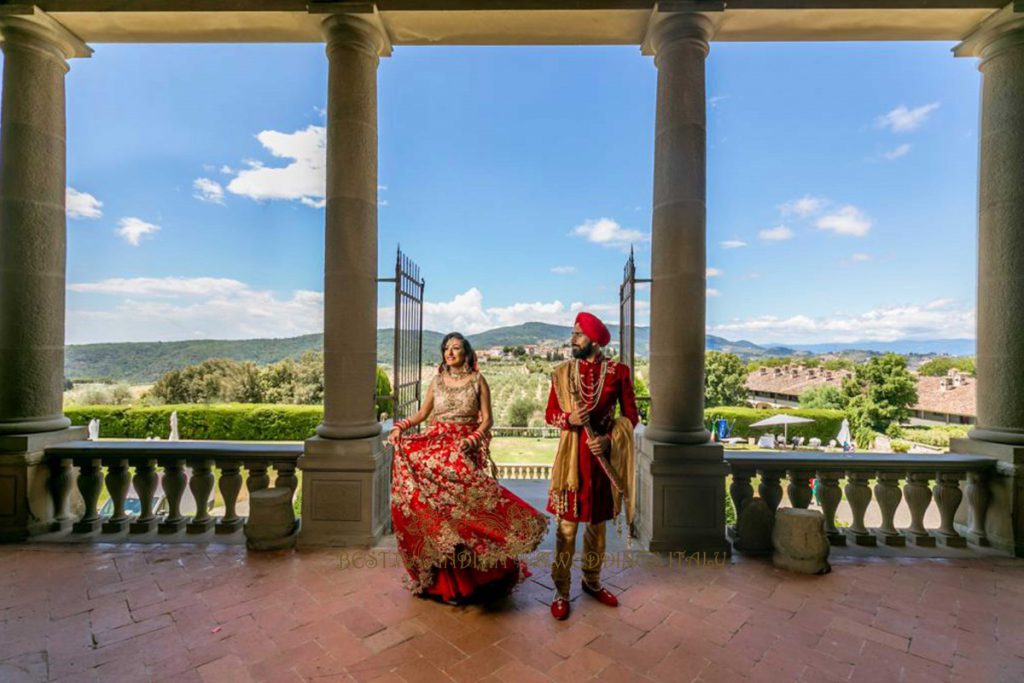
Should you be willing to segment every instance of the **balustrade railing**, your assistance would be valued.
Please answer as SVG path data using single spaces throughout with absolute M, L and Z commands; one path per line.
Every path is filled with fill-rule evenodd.
M 45 449 L 50 468 L 54 512 L 50 532 L 65 532 L 69 538 L 126 533 L 128 539 L 155 532 L 158 536 L 184 532 L 188 535 L 202 534 L 212 530 L 217 535 L 233 534 L 243 527 L 246 518 L 238 514 L 238 501 L 244 484 L 249 493 L 270 486 L 269 468 L 275 471 L 274 487 L 290 487 L 293 497 L 298 485 L 296 468 L 303 444 L 253 444 L 211 441 L 84 441 L 59 444 Z M 77 488 L 84 502 L 84 513 L 76 519 L 70 508 L 74 469 L 78 467 Z M 223 500 L 224 514 L 214 517 L 209 504 L 216 485 Z M 101 515 L 97 502 L 105 486 L 113 508 L 109 515 Z M 134 489 L 140 510 L 131 515 L 127 508 L 129 488 Z M 183 511 L 182 505 L 187 488 L 195 504 L 195 510 Z M 156 510 L 158 488 L 165 496 L 166 510 Z M 221 475 L 215 478 L 215 468 Z
M 937 543 L 950 547 L 963 548 L 969 542 L 981 546 L 988 546 L 984 523 L 990 497 L 988 479 L 995 466 L 994 459 L 958 454 L 924 455 L 857 453 L 819 453 L 812 455 L 789 452 L 727 452 L 726 459 L 732 471 L 732 481 L 729 492 L 738 516 L 753 497 L 752 477 L 760 475 L 758 493 L 773 512 L 783 500 L 782 478 L 787 478 L 786 492 L 792 507 L 807 508 L 813 499 L 811 480 L 816 478 L 820 484 L 819 497 L 828 536 L 832 545 L 845 545 L 849 539 L 856 545 L 904 546 L 908 543 L 922 547 L 934 547 Z M 966 482 L 967 514 L 966 537 L 955 528 L 954 517 L 964 497 L 960 482 Z M 844 494 L 852 512 L 852 523 L 843 531 L 836 526 L 836 513 Z M 865 524 L 865 515 L 872 500 L 876 501 L 881 515 L 881 526 L 869 529 Z M 902 501 L 906 502 L 910 515 L 910 525 L 902 530 L 895 527 L 895 516 Z M 937 528 L 929 529 L 924 525 L 927 509 L 934 500 L 941 520 Z
M 552 464 L 507 463 L 497 463 L 498 479 L 525 480 L 550 480 Z

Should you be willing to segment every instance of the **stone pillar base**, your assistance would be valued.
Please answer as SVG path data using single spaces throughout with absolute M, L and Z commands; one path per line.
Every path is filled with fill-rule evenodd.
M 50 469 L 45 460 L 44 450 L 48 446 L 87 438 L 87 429 L 83 427 L 71 427 L 59 431 L 13 435 L 0 435 L 0 542 L 20 542 L 32 535 L 50 532 L 54 521 L 54 503 L 50 488 Z M 72 491 L 76 490 L 72 481 Z
M 906 547 L 906 537 L 899 533 L 891 534 L 880 531 L 875 531 L 874 534 L 878 542 L 889 547 Z
M 990 496 L 984 523 L 984 527 L 988 542 L 992 547 L 1024 559 L 1024 446 L 990 442 L 969 438 L 953 438 L 950 445 L 950 452 L 982 456 L 998 459 L 997 466 L 989 480 L 989 490 Z M 966 495 L 956 516 L 955 529 L 976 544 L 979 539 L 967 531 L 967 497 Z
M 700 552 L 730 554 L 730 545 L 726 539 L 725 520 L 725 478 L 729 471 L 724 461 L 724 448 L 717 444 L 682 445 L 653 441 L 646 436 L 643 430 L 638 430 L 637 535 L 643 545 L 653 552 Z
M 314 437 L 305 442 L 305 451 L 297 463 L 302 473 L 302 527 L 298 539 L 298 547 L 335 546 L 373 546 L 390 528 L 390 489 L 392 449 L 383 445 L 383 435 L 359 439 L 337 440 Z

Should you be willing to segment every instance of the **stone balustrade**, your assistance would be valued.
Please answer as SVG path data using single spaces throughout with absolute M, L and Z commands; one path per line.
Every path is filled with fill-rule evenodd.
M 922 455 L 863 453 L 826 453 L 762 452 L 750 453 L 733 451 L 725 454 L 733 476 L 729 492 L 738 514 L 754 495 L 751 479 L 760 474 L 758 494 L 774 512 L 783 499 L 782 478 L 787 480 L 786 493 L 793 508 L 808 508 L 813 498 L 811 480 L 816 478 L 820 485 L 819 496 L 827 533 L 832 545 L 844 545 L 849 541 L 861 546 L 904 546 L 908 543 L 923 547 L 944 546 L 961 548 L 970 543 L 980 546 L 989 546 L 984 524 L 990 498 L 989 479 L 995 468 L 995 459 L 961 454 Z M 852 513 L 852 522 L 848 528 L 840 529 L 836 526 L 836 512 L 844 494 Z M 878 504 L 882 524 L 876 528 L 867 528 L 864 517 L 873 500 Z M 965 496 L 967 501 L 966 536 L 957 530 L 953 520 Z M 904 500 L 909 510 L 911 524 L 902 530 L 895 527 L 896 512 Z M 925 523 L 926 510 L 934 500 L 941 520 L 937 528 L 927 530 Z M 966 481 L 966 493 L 960 486 Z
M 299 483 L 296 474 L 297 461 L 303 450 L 302 444 L 254 444 L 210 441 L 75 441 L 48 447 L 45 452 L 49 464 L 53 513 L 48 540 L 99 537 L 110 541 L 109 535 L 123 535 L 125 540 L 141 539 L 146 534 L 167 535 L 184 531 L 186 536 L 202 534 L 212 530 L 217 536 L 234 534 L 241 530 L 246 520 L 236 510 L 243 482 L 249 493 L 270 486 L 269 468 L 275 471 L 274 487 L 290 487 L 293 497 Z M 224 514 L 218 517 L 212 515 L 208 505 L 216 485 L 224 502 Z M 97 502 L 105 486 L 113 505 L 112 513 L 101 517 Z M 137 514 L 129 514 L 125 507 L 130 486 L 135 490 L 141 509 Z M 84 503 L 84 513 L 79 516 L 71 511 L 71 493 L 75 485 Z M 195 504 L 194 514 L 187 514 L 181 509 L 187 487 Z M 158 484 L 166 499 L 166 511 L 154 510 Z
M 506 463 L 496 463 L 498 472 L 498 479 L 525 480 L 542 480 L 546 481 L 550 479 L 552 464 Z

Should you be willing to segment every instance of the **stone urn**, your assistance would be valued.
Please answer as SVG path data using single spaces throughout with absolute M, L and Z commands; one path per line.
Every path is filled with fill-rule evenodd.
M 294 547 L 300 526 L 294 515 L 292 500 L 292 490 L 288 487 L 275 487 L 257 490 L 251 493 L 249 502 L 250 508 L 249 515 L 244 527 L 247 549 L 252 550 L 272 550 L 289 549 Z
M 776 512 L 772 540 L 774 548 L 773 564 L 778 567 L 799 573 L 812 574 L 826 574 L 832 569 L 827 560 L 830 550 L 830 545 L 824 529 L 824 517 L 821 512 L 797 508 L 779 508 Z

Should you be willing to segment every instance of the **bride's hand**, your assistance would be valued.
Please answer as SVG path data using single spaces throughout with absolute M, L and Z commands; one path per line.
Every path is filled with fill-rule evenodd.
M 399 444 L 401 434 L 401 430 L 396 427 L 391 430 L 387 438 L 388 442 L 397 447 Z
M 463 453 L 465 453 L 471 450 L 473 445 L 471 440 L 464 438 L 459 441 L 458 446 L 459 450 Z

